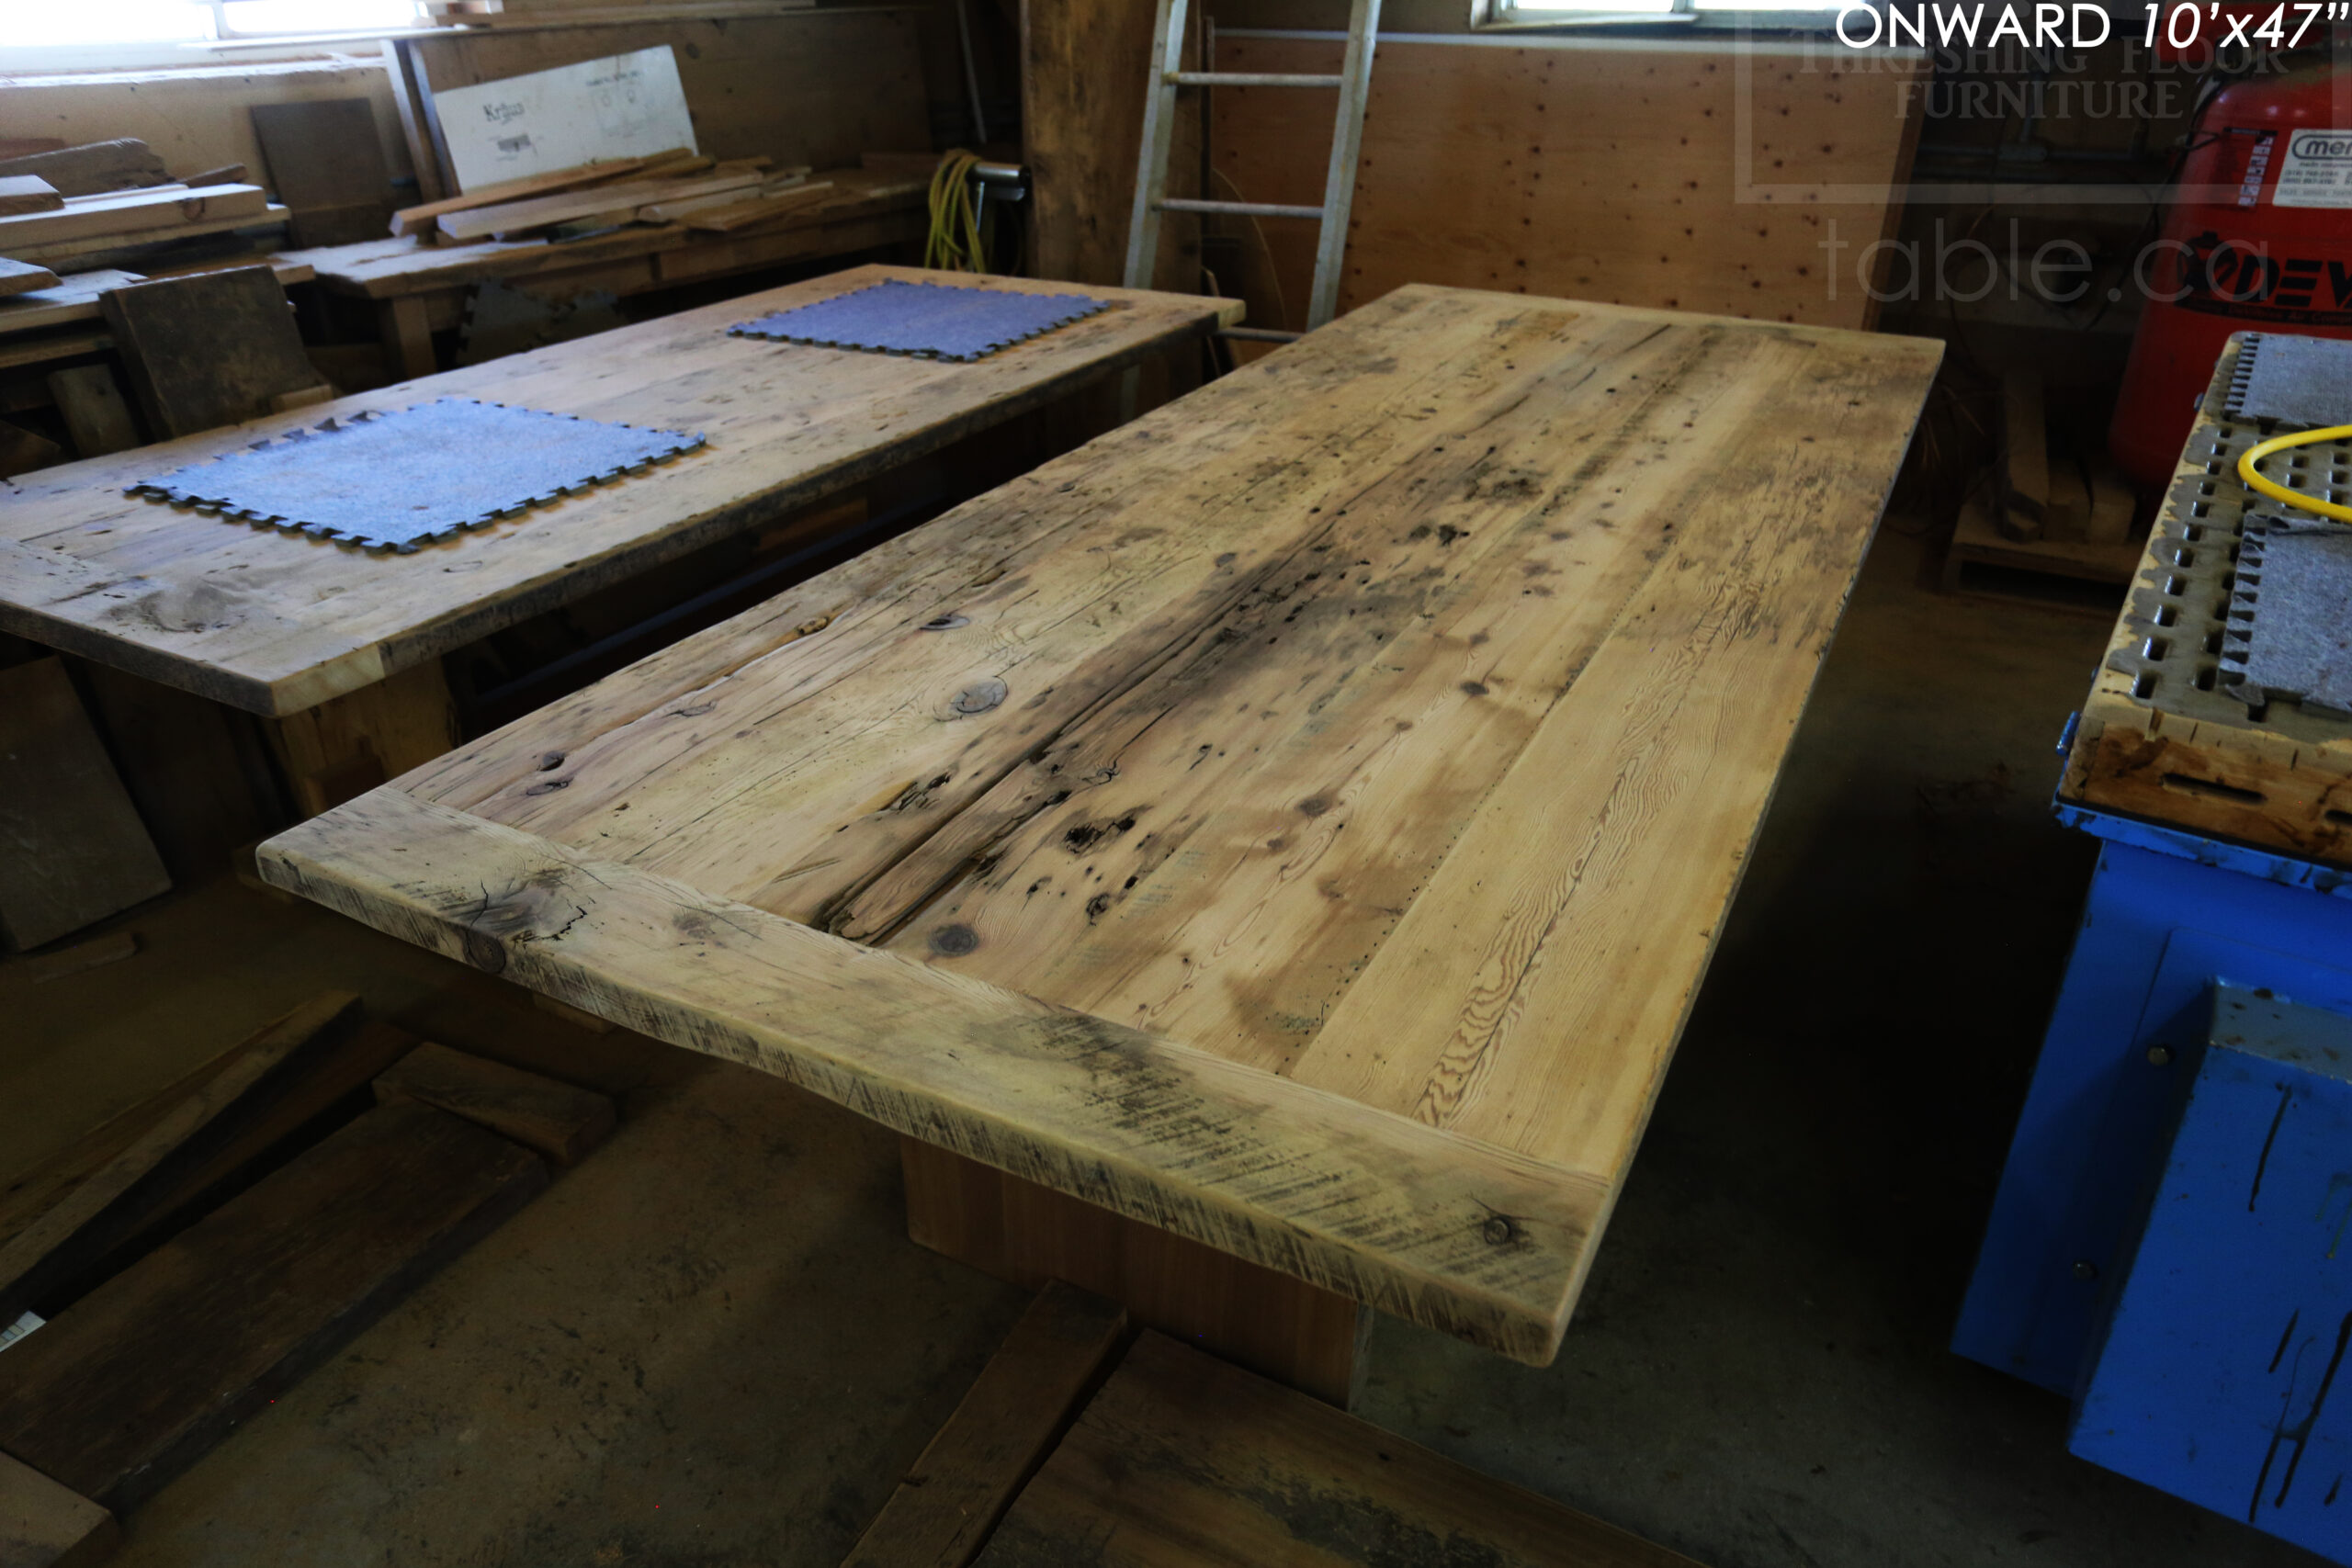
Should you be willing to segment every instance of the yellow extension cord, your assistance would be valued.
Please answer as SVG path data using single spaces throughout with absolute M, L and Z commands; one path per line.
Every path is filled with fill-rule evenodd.
M 923 265 L 934 269 L 979 273 L 987 270 L 987 254 L 971 189 L 970 170 L 983 160 L 968 151 L 956 149 L 944 153 L 933 176 L 929 196 L 930 224 Z
M 2289 489 L 2258 473 L 2256 466 L 2262 457 L 2292 448 L 2352 438 L 2352 425 L 2339 425 L 2289 434 L 2261 441 L 2243 454 L 2237 463 L 2237 476 L 2246 486 L 2267 498 L 2300 510 L 2340 522 L 2352 523 L 2352 508 Z

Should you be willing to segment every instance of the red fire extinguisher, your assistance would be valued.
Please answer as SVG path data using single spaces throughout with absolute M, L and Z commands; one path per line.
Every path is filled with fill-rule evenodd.
M 2170 479 L 2224 341 L 2234 332 L 2264 329 L 2325 337 L 2352 337 L 2352 76 L 2320 61 L 2240 81 L 2211 96 L 2198 117 L 2158 239 L 2135 260 L 2135 277 L 2147 295 L 2109 433 L 2109 453 L 2144 495 L 2158 492 Z

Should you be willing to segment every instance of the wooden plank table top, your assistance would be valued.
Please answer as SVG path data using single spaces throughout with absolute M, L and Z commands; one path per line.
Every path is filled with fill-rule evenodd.
M 241 425 L 25 475 L 0 500 L 0 628 L 254 712 L 281 716 L 306 710 L 710 541 L 765 522 L 1210 330 L 1238 305 L 1198 298 L 1096 288 L 1114 308 L 968 365 L 823 349 L 729 335 L 729 324 L 892 277 L 943 279 L 917 269 L 867 266 Z M 371 554 L 332 542 L 254 527 L 125 494 L 129 485 L 300 427 L 456 395 L 643 426 L 705 432 L 708 446 L 647 471 L 404 555 Z M 984 286 L 1019 291 L 1068 287 L 989 278 Z
M 1690 1004 L 1790 742 L 1941 353 L 1921 340 L 1412 286 L 864 556 L 272 840 L 259 857 L 271 882 L 644 1032 L 773 1071 L 928 1143 L 1335 1292 L 1538 1363 L 1553 1356 Z

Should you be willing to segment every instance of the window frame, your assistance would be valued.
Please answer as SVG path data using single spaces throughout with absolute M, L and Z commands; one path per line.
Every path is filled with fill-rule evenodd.
M 412 32 L 444 30 L 424 9 L 424 0 L 409 0 L 413 20 L 399 26 L 374 24 L 348 28 L 240 29 L 230 25 L 226 8 L 233 0 L 180 0 L 193 15 L 209 18 L 210 37 L 119 41 L 98 39 L 60 44 L 17 44 L 0 29 L 0 85 L 8 78 L 28 79 L 89 73 L 205 68 L 218 63 L 220 54 L 233 51 L 242 62 L 329 58 L 346 47 L 358 47 L 365 58 L 378 40 Z

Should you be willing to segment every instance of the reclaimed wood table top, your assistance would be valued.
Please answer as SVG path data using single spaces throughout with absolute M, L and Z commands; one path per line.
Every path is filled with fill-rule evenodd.
M 690 250 L 824 254 L 831 235 L 846 234 L 854 243 L 871 243 L 865 228 L 872 219 L 904 213 L 922 219 L 928 181 L 863 170 L 835 170 L 816 176 L 838 186 L 838 195 L 797 211 L 792 224 L 755 235 L 696 231 L 682 223 L 627 225 L 604 233 L 560 243 L 536 240 L 440 245 L 420 243 L 414 237 L 376 240 L 287 253 L 288 257 L 313 267 L 317 283 L 334 291 L 373 299 L 393 299 L 494 280 L 543 277 L 631 258 Z
M 904 1133 L 1401 1315 L 1539 1363 L 1555 1353 L 1940 355 L 1932 342 L 1412 286 L 896 540 L 272 840 L 259 857 L 271 882 L 650 1034 L 777 1073 Z
M 1115 307 L 968 365 L 810 347 L 728 334 L 730 324 L 890 278 L 951 280 L 919 269 L 870 265 L 237 426 L 19 476 L 0 499 L 0 628 L 254 712 L 278 716 L 302 711 L 729 534 L 763 523 L 1210 330 L 1238 305 L 1192 297 L 1090 288 Z M 374 554 L 311 536 L 279 533 L 125 494 L 127 486 L 297 428 L 454 395 L 649 427 L 703 432 L 708 446 L 672 462 L 403 555 Z M 1069 286 L 952 275 L 953 281 L 1022 291 L 1067 291 Z

